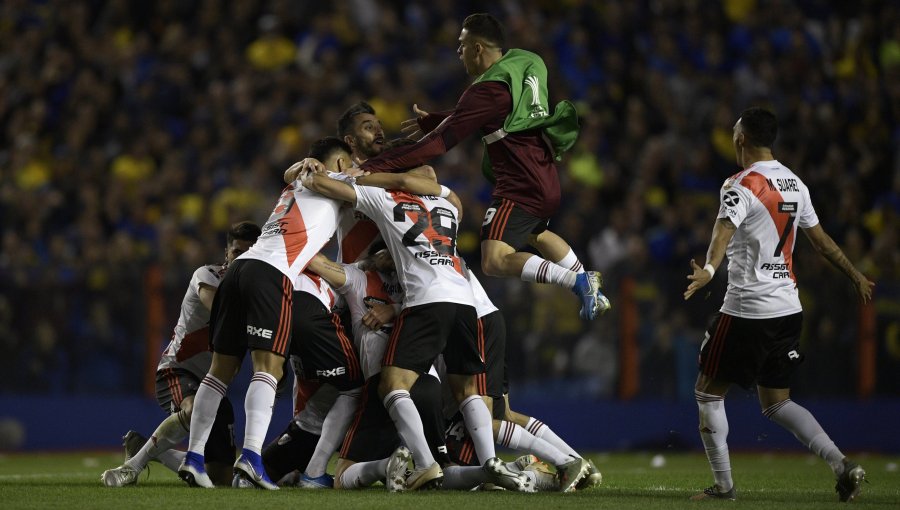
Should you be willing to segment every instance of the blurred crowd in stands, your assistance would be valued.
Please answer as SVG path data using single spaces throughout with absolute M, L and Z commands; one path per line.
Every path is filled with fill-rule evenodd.
M 590 324 L 579 320 L 576 298 L 557 287 L 481 278 L 508 320 L 510 378 L 522 392 L 560 391 L 594 399 L 622 396 L 622 367 L 637 367 L 637 383 L 625 396 L 691 398 L 698 349 L 708 317 L 721 305 L 725 276 L 721 271 L 708 295 L 682 301 L 691 257 L 702 264 L 718 205 L 718 188 L 737 169 L 730 136 L 738 113 L 752 104 L 772 107 L 782 122 L 774 153 L 807 182 L 823 226 L 876 283 L 878 393 L 900 392 L 900 38 L 900 6 L 895 2 L 803 0 L 560 0 L 475 2 L 453 0 L 296 2 L 285 0 L 4 0 L 0 10 L 0 392 L 139 394 L 143 386 L 148 334 L 167 342 L 193 269 L 223 259 L 225 227 L 237 220 L 264 222 L 282 185 L 281 173 L 319 137 L 335 134 L 337 117 L 350 105 L 363 99 L 374 106 L 390 139 L 416 103 L 425 110 L 449 110 L 469 81 L 455 51 L 461 23 L 469 12 L 489 11 L 505 22 L 510 45 L 539 52 L 550 70 L 551 104 L 566 97 L 577 102 L 583 127 L 578 143 L 559 166 L 564 199 L 552 228 L 571 242 L 587 268 L 603 271 L 614 310 Z M 848 281 L 801 239 L 794 254 L 806 321 L 803 347 L 808 357 L 795 389 L 808 395 L 853 396 L 857 393 L 860 313 Z M 463 197 L 465 210 L 458 247 L 477 270 L 478 232 L 491 189 L 480 175 L 481 143 L 470 139 L 435 163 L 439 178 Z M 147 309 L 163 297 L 165 328 L 148 332 Z M 623 340 L 637 343 L 637 359 L 623 355 Z M 160 293 L 147 281 L 155 269 L 162 276 Z

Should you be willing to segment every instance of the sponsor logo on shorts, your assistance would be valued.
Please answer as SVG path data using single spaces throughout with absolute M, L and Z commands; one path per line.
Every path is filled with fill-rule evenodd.
M 260 328 L 251 325 L 247 325 L 247 335 L 254 336 L 266 339 L 272 339 L 273 334 L 272 330 Z
M 788 355 L 789 359 L 793 360 L 795 359 L 799 359 L 800 357 L 799 353 L 795 350 L 792 350 L 788 352 Z
M 316 376 L 321 377 L 335 377 L 346 374 L 346 368 L 342 366 L 337 368 L 321 370 L 316 370 Z

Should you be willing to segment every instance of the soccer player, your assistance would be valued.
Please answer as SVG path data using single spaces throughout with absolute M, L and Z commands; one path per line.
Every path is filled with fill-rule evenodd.
M 418 488 L 406 485 L 405 473 L 411 453 L 402 446 L 394 424 L 378 397 L 381 365 L 393 323 L 403 297 L 393 260 L 385 248 L 377 252 L 358 266 L 336 264 L 319 255 L 310 264 L 310 269 L 325 278 L 345 296 L 353 319 L 353 330 L 367 379 L 367 389 L 354 423 L 347 436 L 336 468 L 335 488 L 348 489 L 364 488 L 382 479 L 389 491 L 396 492 Z M 468 489 L 486 481 L 513 490 L 527 490 L 534 486 L 534 481 L 528 482 L 528 477 L 496 465 L 494 469 L 486 469 L 482 466 L 452 466 L 443 439 L 443 423 L 440 381 L 431 372 L 420 375 L 410 391 L 423 422 L 423 429 L 429 448 L 444 471 L 443 487 Z
M 724 406 L 724 398 L 732 383 L 748 388 L 755 382 L 763 414 L 795 435 L 799 441 L 827 462 L 837 479 L 836 489 L 841 501 L 850 501 L 858 495 L 865 470 L 844 456 L 810 412 L 790 399 L 790 378 L 803 359 L 799 349 L 802 314 L 792 256 L 798 226 L 802 229 L 816 250 L 851 279 L 861 301 L 870 301 L 874 284 L 856 269 L 819 223 L 808 189 L 800 178 L 774 158 L 771 149 L 777 134 L 777 121 L 774 114 L 762 108 L 749 108 L 743 112 L 733 128 L 733 143 L 738 164 L 743 170 L 727 179 L 720 191 L 720 206 L 704 267 L 691 260 L 692 273 L 684 296 L 687 300 L 712 279 L 724 256 L 728 256 L 728 286 L 723 305 L 713 319 L 701 346 L 700 371 L 695 387 L 695 396 L 699 407 L 700 433 L 716 483 L 691 499 L 736 499 L 726 438 L 729 428 Z
M 333 478 L 325 472 L 328 461 L 341 442 L 357 406 L 363 380 L 358 358 L 351 340 L 346 333 L 338 314 L 331 312 L 335 304 L 335 294 L 329 285 L 313 274 L 302 271 L 294 282 L 292 336 L 290 359 L 295 376 L 295 385 L 302 386 L 309 383 L 334 387 L 339 393 L 330 404 L 323 419 L 315 449 L 304 466 L 296 466 L 304 469 L 296 485 L 305 488 L 332 488 Z M 352 167 L 349 145 L 335 137 L 325 137 L 312 144 L 309 155 L 320 161 L 331 171 Z M 237 472 L 234 484 L 240 487 L 252 487 L 253 483 Z M 283 475 L 275 477 L 270 479 L 279 480 Z
M 301 272 L 334 234 L 339 203 L 305 188 L 298 180 L 284 189 L 257 242 L 228 268 L 215 299 L 211 315 L 213 351 L 212 364 L 195 397 L 188 451 L 178 473 L 189 485 L 214 488 L 205 470 L 203 453 L 219 402 L 239 369 L 243 355 L 250 349 L 254 373 L 245 398 L 246 425 L 242 452 L 234 466 L 235 472 L 256 486 L 267 489 L 278 489 L 265 472 L 260 454 L 271 416 L 277 384 L 282 375 L 285 356 L 289 352 L 291 336 L 293 286 Z
M 505 37 L 501 23 L 489 14 L 472 14 L 465 19 L 460 35 L 458 52 L 468 74 L 477 79 L 467 88 L 452 111 L 431 114 L 414 107 L 419 117 L 405 122 L 405 127 L 418 128 L 427 133 L 418 143 L 371 158 L 361 165 L 361 169 L 370 172 L 392 172 L 424 164 L 454 147 L 458 142 L 478 131 L 485 143 L 485 173 L 494 183 L 493 202 L 486 212 L 482 227 L 482 270 L 488 275 L 502 277 L 518 277 L 525 281 L 556 284 L 570 289 L 582 299 L 581 317 L 591 320 L 611 308 L 608 299 L 601 293 L 602 279 L 599 272 L 585 272 L 575 253 L 563 239 L 548 229 L 549 218 L 557 211 L 560 200 L 560 188 L 554 156 L 571 147 L 577 136 L 577 116 L 571 103 L 561 102 L 552 116 L 548 113 L 546 68 L 539 55 L 514 48 L 504 53 Z M 527 243 L 533 245 L 543 256 L 520 251 Z M 553 148 L 547 146 L 544 136 L 551 138 Z
M 355 185 L 334 180 L 319 172 L 307 172 L 303 178 L 304 185 L 333 198 L 347 201 L 377 224 L 395 261 L 405 296 L 403 310 L 398 318 L 384 357 L 379 393 L 404 442 L 411 450 L 416 468 L 406 481 L 409 487 L 441 483 L 444 474 L 429 450 L 420 417 L 409 395 L 409 390 L 420 374 L 428 370 L 439 353 L 444 352 L 449 382 L 474 442 L 478 458 L 484 461 L 486 471 L 504 463 L 494 453 L 490 413 L 477 391 L 476 375 L 484 372 L 484 365 L 475 343 L 477 325 L 472 293 L 455 247 L 459 209 L 445 198 L 451 195 L 450 190 L 422 177 L 406 175 L 402 177 L 422 180 L 432 186 L 434 195 L 419 196 L 364 185 L 364 181 L 379 175 L 360 177 Z
M 212 355 L 209 349 L 209 320 L 213 299 L 221 279 L 229 265 L 255 242 L 261 231 L 258 225 L 245 221 L 233 225 L 228 232 L 224 263 L 205 265 L 194 272 L 182 302 L 180 315 L 171 340 L 161 356 L 156 375 L 157 402 L 170 415 L 160 423 L 150 438 L 119 467 L 104 471 L 100 479 L 106 487 L 119 487 L 136 484 L 140 473 L 150 460 L 157 460 L 176 473 L 185 453 L 170 450 L 188 436 L 195 393 L 209 369 Z M 235 451 L 232 427 L 234 420 L 230 399 L 223 398 L 219 406 L 205 450 L 206 469 L 217 486 L 230 483 Z M 135 432 L 131 431 L 125 437 L 127 447 Z
M 479 348 L 486 364 L 486 375 L 478 378 L 487 402 L 493 410 L 493 432 L 497 444 L 508 448 L 533 454 L 555 465 L 558 481 L 556 489 L 564 492 L 599 485 L 603 478 L 593 463 L 584 459 L 546 425 L 536 419 L 516 412 L 509 408 L 505 358 L 506 327 L 503 315 L 491 301 L 474 274 L 468 274 L 473 293 L 479 324 Z M 472 465 L 474 460 L 474 445 L 461 423 L 462 417 L 457 412 L 451 419 L 447 434 L 448 452 L 453 462 L 463 465 Z

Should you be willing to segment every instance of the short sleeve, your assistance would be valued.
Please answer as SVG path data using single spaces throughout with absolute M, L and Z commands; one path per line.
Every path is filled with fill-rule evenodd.
M 361 186 L 354 183 L 352 185 L 356 193 L 356 203 L 353 207 L 370 218 L 378 217 L 381 209 L 384 191 L 383 189 L 369 186 Z
M 366 278 L 365 273 L 352 264 L 342 264 L 344 271 L 346 280 L 344 285 L 336 289 L 337 292 L 341 294 L 358 294 L 361 289 L 365 289 L 366 283 Z
M 729 185 L 727 182 L 720 190 L 720 206 L 717 219 L 729 218 L 735 226 L 739 226 L 745 219 L 749 213 L 753 198 L 754 198 L 748 189 L 740 185 Z
M 194 287 L 193 291 L 199 291 L 200 285 L 201 283 L 217 289 L 221 279 L 219 266 L 211 265 L 207 265 L 197 269 L 192 276 L 192 283 Z
M 819 220 L 813 206 L 808 188 L 804 184 L 801 189 L 802 196 L 801 207 L 797 215 L 797 223 L 799 227 L 804 229 L 811 228 L 819 224 Z

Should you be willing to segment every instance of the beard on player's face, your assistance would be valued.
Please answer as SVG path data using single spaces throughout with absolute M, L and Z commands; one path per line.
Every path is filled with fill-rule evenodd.
M 361 137 L 357 136 L 354 139 L 354 151 L 361 157 L 370 158 L 380 155 L 384 148 L 384 136 L 376 136 L 370 140 L 366 140 Z

